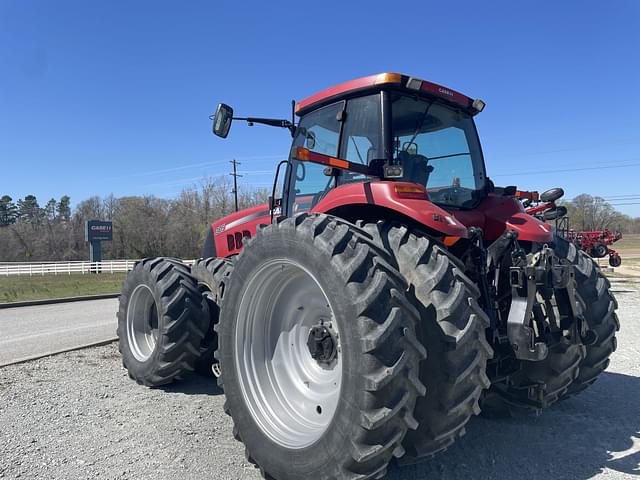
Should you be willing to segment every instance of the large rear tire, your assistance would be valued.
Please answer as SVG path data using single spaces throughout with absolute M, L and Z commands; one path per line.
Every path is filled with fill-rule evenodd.
M 119 347 L 124 367 L 128 370 L 129 376 L 141 384 L 152 386 L 168 384 L 188 371 L 192 371 L 199 354 L 199 348 L 205 333 L 205 319 L 202 313 L 202 298 L 194 278 L 190 275 L 189 268 L 176 259 L 164 258 L 148 258 L 139 262 L 127 276 L 119 299 L 118 326 Z
M 570 387 L 577 378 L 586 355 L 586 350 L 580 338 L 572 338 L 572 331 L 558 331 L 549 337 L 547 357 L 539 361 L 532 361 L 511 359 L 517 370 L 505 380 L 495 383 L 482 400 L 483 413 L 489 416 L 505 416 L 531 412 L 539 413 L 552 405 L 566 395 Z M 539 314 L 547 318 L 545 310 L 548 306 L 554 310 L 557 319 L 560 311 L 568 312 L 571 306 L 560 303 L 567 301 L 564 296 L 559 297 L 554 293 L 548 305 L 544 305 L 544 300 L 539 298 Z M 576 306 L 580 315 L 588 315 L 582 295 L 580 280 L 576 274 Z M 566 258 L 566 253 L 557 248 L 553 251 L 560 258 Z
M 198 286 L 204 297 L 203 306 L 206 323 L 206 332 L 200 347 L 200 355 L 195 365 L 195 372 L 205 376 L 220 376 L 218 361 L 213 357 L 218 347 L 218 340 L 215 325 L 219 322 L 220 309 L 233 267 L 233 262 L 226 258 L 213 257 L 197 260 L 190 271 L 198 283 Z
M 427 237 L 415 234 L 404 226 L 383 222 L 363 226 L 379 245 L 391 252 L 400 271 L 408 283 L 407 296 L 419 310 L 421 318 L 418 331 L 418 337 L 428 351 L 428 357 L 420 364 L 420 378 L 427 388 L 427 395 L 418 399 L 414 415 L 420 426 L 416 430 L 408 432 L 403 444 L 408 454 L 398 462 L 411 463 L 445 450 L 458 438 L 464 434 L 464 428 L 470 418 L 480 412 L 479 403 L 482 392 L 490 386 L 486 371 L 487 360 L 492 357 L 493 352 L 486 339 L 486 329 L 489 324 L 488 318 L 476 301 L 480 294 L 476 286 L 466 277 L 456 259 L 443 248 Z
M 408 429 L 418 427 L 413 415 L 416 398 L 426 392 L 418 377 L 418 365 L 426 353 L 414 334 L 418 313 L 404 296 L 404 282 L 386 254 L 353 225 L 326 215 L 301 214 L 260 230 L 247 244 L 237 260 L 221 312 L 219 356 L 226 397 L 225 410 L 234 420 L 234 437 L 245 444 L 247 459 L 260 467 L 264 478 L 281 480 L 314 479 L 320 480 L 382 478 L 390 460 L 403 454 L 402 441 Z
M 483 414 L 490 417 L 494 416 L 498 417 L 516 415 L 523 413 L 538 413 L 554 404 L 566 394 L 571 384 L 578 377 L 580 365 L 585 357 L 585 349 L 583 345 L 574 343 L 563 337 L 550 347 L 546 359 L 536 362 L 523 360 L 519 362 L 519 370 L 515 373 L 505 382 L 494 384 L 483 399 L 482 404 Z
M 589 328 L 595 332 L 597 336 L 595 343 L 586 346 L 586 355 L 580 364 L 580 370 L 578 375 L 570 386 L 565 396 L 574 395 L 582 391 L 595 382 L 600 374 L 607 368 L 610 362 L 610 357 L 617 347 L 616 333 L 621 327 L 615 311 L 618 305 L 610 289 L 611 284 L 593 259 L 562 238 L 556 236 L 556 243 L 555 250 L 558 255 L 568 260 L 574 265 L 577 284 L 577 292 L 583 303 L 583 314 Z

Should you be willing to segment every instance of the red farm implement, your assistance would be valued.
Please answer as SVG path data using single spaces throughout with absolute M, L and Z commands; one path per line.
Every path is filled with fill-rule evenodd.
M 560 199 L 564 193 L 559 187 L 540 194 L 535 191 L 516 191 L 516 197 L 520 199 L 528 214 L 535 216 L 545 221 L 555 220 L 557 231 L 571 242 L 594 258 L 603 258 L 609 255 L 609 264 L 613 267 L 619 267 L 622 261 L 618 252 L 610 247 L 616 242 L 622 238 L 622 234 L 618 232 L 611 232 L 607 229 L 587 231 L 580 231 L 569 228 L 569 220 L 566 207 L 556 205 L 556 201 Z

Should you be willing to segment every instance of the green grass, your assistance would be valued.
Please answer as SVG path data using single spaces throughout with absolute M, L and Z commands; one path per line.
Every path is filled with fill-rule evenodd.
M 640 234 L 624 234 L 622 239 L 614 243 L 612 247 L 619 252 L 622 256 L 629 255 L 640 255 Z
M 115 293 L 120 292 L 126 273 L 103 273 L 101 274 L 84 274 L 31 276 L 16 276 L 0 277 L 0 303 L 15 302 L 31 300 L 47 299 L 98 294 Z

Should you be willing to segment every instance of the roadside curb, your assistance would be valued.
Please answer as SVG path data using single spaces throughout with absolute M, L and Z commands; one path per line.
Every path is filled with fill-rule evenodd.
M 113 298 L 117 298 L 121 293 L 112 293 L 110 294 L 103 294 L 62 298 L 49 299 L 33 300 L 29 301 L 5 303 L 0 303 L 0 309 L 43 305 L 65 303 L 72 302 L 96 300 Z
M 70 347 L 30 356 L 18 359 L 19 360 L 12 361 L 5 363 L 0 363 L 0 369 L 7 366 L 25 363 L 47 357 L 49 357 L 60 354 L 89 348 L 107 345 L 118 341 L 118 337 L 113 337 L 106 340 Z

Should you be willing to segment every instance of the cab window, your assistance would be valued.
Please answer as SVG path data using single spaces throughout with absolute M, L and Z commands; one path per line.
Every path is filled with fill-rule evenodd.
M 337 158 L 339 145 L 341 124 L 339 120 L 344 109 L 344 101 L 321 108 L 306 115 L 300 121 L 293 141 L 292 156 L 296 147 L 304 147 L 312 151 Z M 292 162 L 292 177 L 293 187 L 291 191 L 289 209 L 293 214 L 310 209 L 328 192 L 333 185 L 334 181 L 333 177 L 326 176 L 323 165 L 310 162 L 303 162 L 290 158 Z
M 394 161 L 403 165 L 405 181 L 415 182 L 426 186 L 431 200 L 440 204 L 465 208 L 474 206 L 483 191 L 485 182 L 483 159 L 473 120 L 469 115 L 431 99 L 396 94 L 392 98 L 392 132 L 394 155 Z
M 375 94 L 348 100 L 346 110 L 340 157 L 351 162 L 367 165 L 374 159 L 382 158 L 381 137 L 381 117 L 380 94 Z

